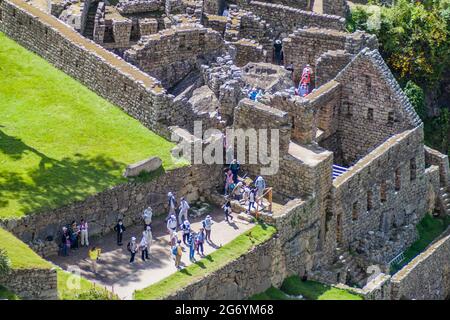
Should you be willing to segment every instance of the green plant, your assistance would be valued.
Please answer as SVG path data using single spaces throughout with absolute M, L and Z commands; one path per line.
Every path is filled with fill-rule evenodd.
M 76 294 L 76 299 L 79 300 L 118 300 L 117 296 L 113 295 L 112 293 L 105 290 L 101 290 L 94 288 L 92 288 L 87 291 L 82 292 Z
M 11 262 L 7 255 L 7 251 L 1 248 L 0 249 L 0 277 L 7 275 L 10 271 L 11 267 Z

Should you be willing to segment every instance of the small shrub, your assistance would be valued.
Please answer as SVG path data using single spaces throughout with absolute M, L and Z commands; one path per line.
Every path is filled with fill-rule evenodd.
M 7 255 L 6 250 L 0 248 L 0 277 L 4 276 L 4 275 L 8 274 L 11 268 L 11 264 L 10 260 Z
M 101 290 L 94 288 L 92 288 L 87 291 L 82 292 L 78 294 L 77 295 L 77 299 L 80 300 L 117 300 L 117 298 L 113 293 L 109 292 L 106 290 Z

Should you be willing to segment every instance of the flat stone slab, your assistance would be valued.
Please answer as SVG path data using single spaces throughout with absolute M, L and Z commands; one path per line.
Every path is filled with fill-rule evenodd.
M 152 172 L 160 168 L 162 164 L 162 160 L 158 157 L 151 157 L 149 158 L 141 161 L 134 164 L 132 164 L 128 165 L 124 173 L 124 177 L 137 176 L 142 172 Z

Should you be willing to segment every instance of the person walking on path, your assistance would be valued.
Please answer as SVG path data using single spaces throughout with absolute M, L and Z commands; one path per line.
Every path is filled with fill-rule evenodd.
M 195 243 L 195 239 L 196 237 L 195 232 L 192 231 L 189 236 L 188 242 L 189 248 L 189 257 L 190 261 L 194 261 L 195 250 L 196 248 Z
M 206 234 L 206 238 L 205 236 L 206 241 L 212 242 L 211 239 L 211 231 L 213 222 L 211 216 L 209 215 L 207 215 L 205 219 L 205 220 L 202 221 L 203 229 L 204 227 Z
M 197 253 L 202 256 L 204 255 L 204 247 L 205 235 L 204 230 L 205 229 L 201 228 L 199 233 L 198 233 L 196 238 L 197 246 Z
M 173 231 L 170 236 L 170 243 L 171 247 L 174 247 L 178 241 L 178 236 L 176 231 Z
M 264 178 L 262 176 L 258 176 L 258 177 L 255 182 L 255 186 L 257 189 L 257 193 L 256 195 L 258 199 L 259 197 L 259 201 L 258 205 L 262 206 L 263 204 L 263 199 L 262 199 L 266 185 Z
M 175 259 L 175 265 L 179 270 L 180 266 L 180 265 L 182 254 L 181 240 L 179 240 L 178 239 L 177 244 L 175 247 L 176 252 Z
M 117 234 L 117 244 L 118 246 L 122 246 L 122 244 L 123 234 L 126 229 L 121 218 L 120 220 L 119 218 L 118 222 L 114 228 L 114 232 L 115 230 Z
M 97 261 L 99 260 L 101 252 L 101 249 L 94 246 L 89 250 L 89 258 L 91 261 L 91 267 L 94 274 L 97 274 Z
M 148 254 L 151 254 L 151 247 L 153 238 L 152 236 L 151 227 L 149 226 L 147 226 L 145 231 L 144 232 L 144 237 L 146 238 L 147 244 L 147 248 Z
M 152 209 L 149 205 L 144 211 L 143 214 L 144 226 L 144 230 L 146 230 L 146 227 L 149 226 L 151 227 L 152 219 L 153 211 L 152 213 Z
M 88 223 L 82 218 L 79 226 L 81 238 L 81 246 L 85 246 L 87 247 L 89 246 L 88 233 Z
M 168 205 L 169 211 L 168 215 L 166 219 L 167 220 L 169 219 L 171 215 L 175 215 L 175 209 L 177 205 L 177 202 L 175 197 L 172 192 L 169 192 L 168 195 Z
M 233 159 L 233 160 L 229 167 L 232 172 L 233 177 L 233 181 L 235 184 L 238 183 L 238 174 L 240 169 L 240 165 L 237 159 Z
M 136 242 L 136 238 L 134 237 L 132 237 L 130 242 L 129 242 L 127 246 L 127 250 L 129 251 L 131 255 L 129 263 L 132 264 L 134 261 L 136 253 L 138 250 L 138 245 Z
M 179 213 L 179 222 L 180 226 L 183 222 L 183 221 L 188 219 L 188 211 L 190 207 L 188 203 L 185 199 L 186 198 L 182 197 L 180 202 Z M 184 216 L 184 220 L 183 218 Z
M 232 221 L 233 219 L 233 215 L 232 217 L 231 212 L 232 214 L 231 203 L 229 199 L 222 207 L 224 209 L 225 219 L 228 223 L 230 218 Z
M 249 196 L 249 205 L 248 209 L 246 213 L 251 214 L 251 209 L 252 207 L 255 208 L 255 204 L 257 188 L 253 188 L 250 193 Z
M 181 227 L 183 234 L 183 243 L 187 246 L 188 246 L 188 242 L 191 231 L 191 227 L 189 221 L 187 220 L 185 220 L 181 226 Z
M 142 261 L 146 262 L 146 259 L 149 259 L 148 250 L 148 245 L 145 231 L 143 231 L 143 235 L 140 242 L 139 247 L 141 251 L 141 257 Z
M 177 223 L 175 215 L 171 215 L 167 221 L 167 229 L 169 233 L 170 234 L 172 234 L 175 230 L 176 232 L 177 227 Z

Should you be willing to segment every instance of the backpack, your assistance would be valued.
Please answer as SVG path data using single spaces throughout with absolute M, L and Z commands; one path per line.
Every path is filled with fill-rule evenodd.
M 177 248 L 175 245 L 172 249 L 172 253 L 173 255 L 177 255 Z

